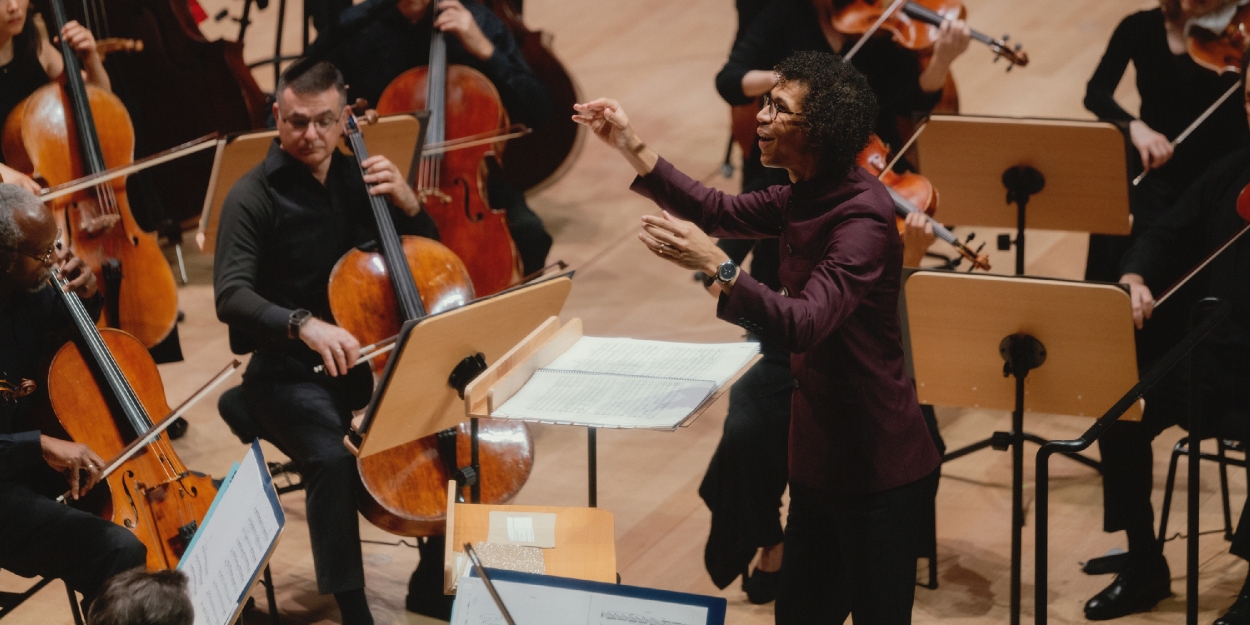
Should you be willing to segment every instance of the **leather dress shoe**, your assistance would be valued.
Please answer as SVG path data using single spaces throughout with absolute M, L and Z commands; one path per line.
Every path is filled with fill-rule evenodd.
M 1171 596 L 1170 583 L 1170 572 L 1164 559 L 1160 558 L 1157 562 L 1143 566 L 1133 564 L 1127 567 L 1110 585 L 1087 602 L 1084 609 L 1086 618 L 1090 620 L 1108 620 L 1151 609 L 1162 600 Z
M 1243 591 L 1234 603 L 1225 614 L 1215 620 L 1213 625 L 1250 625 L 1250 592 Z
M 757 568 L 748 577 L 744 577 L 742 586 L 747 595 L 749 602 L 756 605 L 763 605 L 775 600 L 780 579 L 780 571 L 768 572 L 762 571 Z

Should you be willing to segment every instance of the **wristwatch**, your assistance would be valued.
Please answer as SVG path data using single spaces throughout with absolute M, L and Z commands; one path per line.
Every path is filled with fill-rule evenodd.
M 308 310 L 304 309 L 297 309 L 291 313 L 288 319 L 288 338 L 293 339 L 298 339 L 300 328 L 312 317 L 312 313 Z
M 722 284 L 726 284 L 732 281 L 738 276 L 739 268 L 732 260 L 723 263 L 718 266 L 717 272 L 715 280 Z

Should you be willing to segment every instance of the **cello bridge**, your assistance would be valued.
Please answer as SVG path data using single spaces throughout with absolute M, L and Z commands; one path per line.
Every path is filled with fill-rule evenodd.
M 428 198 L 432 197 L 446 204 L 450 203 L 453 199 L 448 195 L 435 187 L 430 189 L 423 189 L 417 192 L 417 198 L 421 204 L 425 204 Z
M 120 216 L 116 214 L 105 214 L 107 215 L 91 216 L 83 215 L 79 228 L 89 235 L 96 235 L 114 226 L 120 220 Z

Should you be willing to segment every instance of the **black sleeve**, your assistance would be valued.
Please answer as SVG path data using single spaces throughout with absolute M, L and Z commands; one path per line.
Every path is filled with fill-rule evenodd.
M 942 98 L 942 89 L 932 93 L 925 92 L 920 85 L 921 70 L 919 60 L 915 53 L 905 49 L 885 37 L 871 42 L 859 51 L 858 58 L 853 58 L 852 63 L 864 73 L 877 98 L 881 114 L 909 118 L 914 113 L 928 114 Z M 887 123 L 895 123 L 892 119 Z
M 13 477 L 21 473 L 27 468 L 35 466 L 42 461 L 41 433 L 37 431 L 28 431 L 11 434 L 0 434 L 0 477 Z
M 786 55 L 786 25 L 793 18 L 790 1 L 774 0 L 759 13 L 745 33 L 740 32 L 733 46 L 728 60 L 716 77 L 715 82 L 718 93 L 730 105 L 749 104 L 753 100 L 742 92 L 742 79 L 748 71 L 771 69 Z
M 499 91 L 501 99 L 513 123 L 521 123 L 537 129 L 545 121 L 552 106 L 550 95 L 544 85 L 540 82 L 522 56 L 516 41 L 504 23 L 487 8 L 475 2 L 464 2 L 484 34 L 494 45 L 494 54 L 484 62 L 483 71 Z
M 1127 122 L 1136 118 L 1119 105 L 1114 98 L 1114 93 L 1131 59 L 1133 39 L 1138 36 L 1137 31 L 1133 24 L 1133 16 L 1128 16 L 1118 25 L 1111 38 L 1107 48 L 1093 75 L 1088 82 L 1084 103 L 1085 108 L 1103 120 Z
M 218 319 L 230 326 L 232 335 L 237 331 L 257 344 L 279 344 L 289 340 L 287 336 L 288 319 L 292 310 L 274 304 L 256 292 L 261 247 L 269 219 L 273 212 L 272 202 L 257 172 L 253 171 L 243 178 L 230 192 L 222 206 L 214 262 L 214 286 L 216 310 Z M 240 349 L 235 353 L 245 353 L 248 349 Z

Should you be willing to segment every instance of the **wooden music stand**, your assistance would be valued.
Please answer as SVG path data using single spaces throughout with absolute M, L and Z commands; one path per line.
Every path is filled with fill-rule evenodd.
M 362 459 L 459 425 L 468 418 L 459 394 L 472 378 L 498 359 L 548 318 L 559 313 L 572 287 L 571 272 L 547 279 L 515 287 L 458 308 L 405 323 L 363 418 L 348 447 Z M 472 421 L 471 465 L 476 472 L 478 461 L 476 419 Z M 471 501 L 479 501 L 480 485 L 475 479 L 471 484 Z
M 575 318 L 563 326 L 556 316 L 548 319 L 464 388 L 464 407 L 466 414 L 474 418 L 489 418 L 495 409 L 517 393 L 535 372 L 549 364 L 566 351 L 583 336 L 581 319 Z M 708 397 L 676 427 L 687 427 L 719 400 L 745 372 L 762 357 L 756 355 Z M 588 506 L 597 507 L 597 427 L 585 425 L 588 432 Z
M 212 172 L 196 238 L 196 242 L 203 253 L 210 254 L 214 252 L 221 207 L 228 193 L 241 177 L 264 160 L 273 141 L 279 133 L 275 130 L 262 130 L 231 134 L 218 140 Z M 424 139 L 425 122 L 429 113 L 419 112 L 379 117 L 376 123 L 361 125 L 362 135 L 370 154 L 387 156 L 406 176 Z M 347 153 L 345 142 L 340 141 L 339 150 Z
M 456 483 L 449 480 L 444 565 L 444 594 L 455 594 L 457 553 L 461 553 L 465 542 L 475 544 L 488 539 L 491 512 L 551 513 L 557 516 L 554 549 L 542 549 L 546 575 L 613 583 L 617 583 L 617 567 L 615 550 L 614 517 L 610 511 L 594 508 L 468 504 L 456 502 Z
M 1016 240 L 1000 234 L 998 248 L 1004 251 L 1016 245 L 1016 275 L 1023 275 L 1025 221 L 1030 228 L 1122 235 L 1130 234 L 1128 143 L 1117 125 L 1105 122 L 970 116 L 932 115 L 917 141 L 918 168 L 943 194 L 942 220 L 956 224 L 1017 229 Z M 1014 212 L 1005 205 L 1016 204 Z
M 1022 429 L 1026 397 L 1031 412 L 1099 417 L 1138 381 L 1131 304 L 1128 293 L 1117 285 L 1058 280 L 918 271 L 905 284 L 917 392 L 920 403 L 1013 411 L 1011 432 L 995 432 L 992 438 L 948 454 L 944 462 L 989 446 L 1013 452 L 1012 505 L 1011 624 L 1018 625 L 1020 616 L 1021 532 L 1023 527 L 1023 442 L 1049 442 Z M 1140 420 L 1140 406 L 1135 406 L 1122 418 Z

